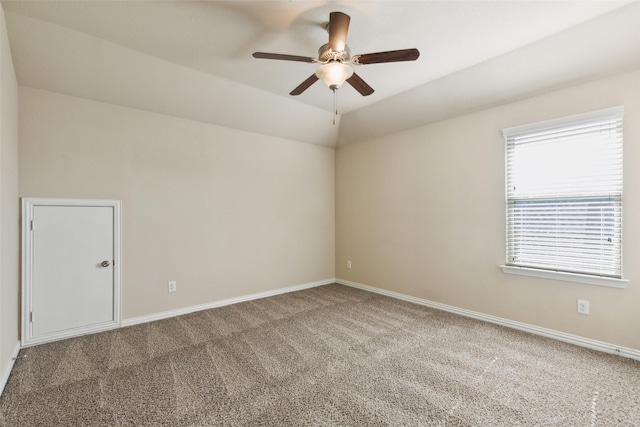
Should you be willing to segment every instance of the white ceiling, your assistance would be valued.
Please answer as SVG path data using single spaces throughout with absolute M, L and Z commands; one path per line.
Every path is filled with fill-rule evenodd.
M 100 101 L 314 144 L 329 145 L 374 136 L 439 119 L 621 69 L 640 66 L 640 2 L 618 1 L 231 1 L 2 1 L 19 84 Z M 331 11 L 341 11 L 352 16 L 347 42 L 353 54 L 418 47 L 421 55 L 417 61 L 391 64 L 375 64 L 357 67 L 356 72 L 377 91 L 365 98 L 346 84 L 338 93 L 338 104 L 343 116 L 338 126 L 332 126 L 332 93 L 319 81 L 297 98 L 287 94 L 315 71 L 315 64 L 253 59 L 250 54 L 257 51 L 313 56 L 328 37 L 324 27 Z

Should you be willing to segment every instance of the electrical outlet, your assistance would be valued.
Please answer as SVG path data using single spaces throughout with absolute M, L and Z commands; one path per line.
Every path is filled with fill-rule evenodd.
M 347 261 L 346 263 L 347 269 L 351 269 L 352 267 L 352 263 L 351 261 Z
M 589 301 L 587 300 L 580 300 L 580 298 L 577 302 L 577 312 L 581 314 L 589 315 Z
M 176 287 L 177 285 L 176 281 L 169 281 L 168 284 L 168 291 L 170 292 L 174 292 L 176 291 Z

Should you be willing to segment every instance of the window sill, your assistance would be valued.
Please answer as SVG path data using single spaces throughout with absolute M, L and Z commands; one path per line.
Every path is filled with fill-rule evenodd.
M 526 276 L 557 280 L 568 281 L 596 285 L 619 288 L 626 288 L 629 280 L 605 277 L 601 277 L 582 274 L 559 272 L 531 268 L 502 265 L 500 267 L 504 273 Z

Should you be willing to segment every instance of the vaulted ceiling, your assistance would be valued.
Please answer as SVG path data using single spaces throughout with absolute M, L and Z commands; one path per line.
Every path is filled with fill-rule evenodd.
M 617 1 L 127 1 L 2 1 L 18 84 L 94 100 L 304 142 L 330 146 L 383 135 L 627 69 L 640 67 L 640 1 Z M 296 98 L 288 93 L 316 70 L 317 64 L 256 59 L 250 55 L 256 51 L 271 52 L 314 57 L 329 37 L 325 28 L 331 11 L 340 11 L 352 16 L 347 41 L 352 54 L 411 48 L 418 48 L 421 54 L 418 61 L 358 66 L 356 72 L 376 90 L 365 98 L 346 85 L 338 91 L 339 124 L 333 126 L 333 95 L 321 81 Z

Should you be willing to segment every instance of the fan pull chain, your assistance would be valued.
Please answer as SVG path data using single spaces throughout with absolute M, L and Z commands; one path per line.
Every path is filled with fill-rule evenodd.
M 336 120 L 339 113 L 338 111 L 337 104 L 337 88 L 332 88 L 333 94 L 333 107 L 335 114 L 334 113 L 333 123 L 334 127 L 336 124 Z

